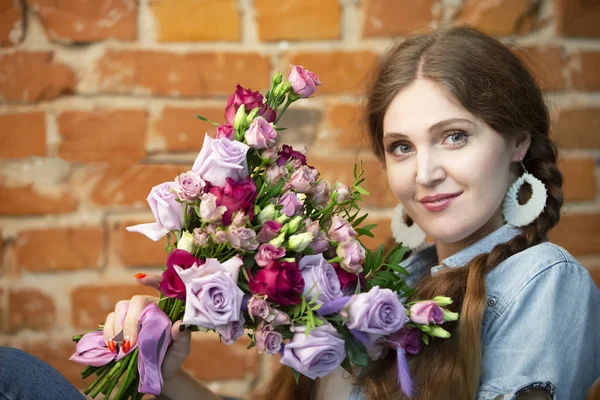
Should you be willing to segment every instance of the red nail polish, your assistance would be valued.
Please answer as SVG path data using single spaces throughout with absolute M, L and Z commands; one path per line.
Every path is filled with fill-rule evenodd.
M 133 276 L 137 279 L 139 279 L 143 278 L 147 276 L 145 273 L 138 273 Z
M 113 340 L 109 340 L 111 341 L 108 341 L 107 345 L 109 349 L 111 352 L 115 352 L 116 348 L 116 344 Z
M 122 348 L 124 353 L 127 353 L 130 349 L 131 345 L 129 340 L 124 340 L 123 343 Z

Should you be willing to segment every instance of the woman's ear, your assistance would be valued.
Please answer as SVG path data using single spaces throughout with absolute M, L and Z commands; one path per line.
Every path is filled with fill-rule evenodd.
M 531 134 L 528 132 L 523 132 L 517 139 L 515 144 L 513 156 L 512 161 L 515 162 L 519 162 L 523 160 L 528 151 L 531 144 Z

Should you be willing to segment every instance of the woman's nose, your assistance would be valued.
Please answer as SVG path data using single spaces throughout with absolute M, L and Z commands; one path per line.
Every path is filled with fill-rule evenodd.
M 440 157 L 436 156 L 436 154 L 432 152 L 422 152 L 421 154 L 417 154 L 417 158 L 416 178 L 415 180 L 417 184 L 424 186 L 430 186 L 444 180 L 446 176 Z

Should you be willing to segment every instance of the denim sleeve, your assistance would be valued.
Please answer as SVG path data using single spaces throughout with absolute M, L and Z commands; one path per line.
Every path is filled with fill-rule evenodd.
M 489 324 L 482 329 L 482 373 L 477 400 L 508 400 L 517 399 L 519 394 L 534 388 L 543 388 L 551 399 L 568 400 L 583 400 L 600 372 L 598 349 L 600 314 L 600 294 L 586 269 L 572 261 L 561 261 L 541 271 L 522 286 L 505 307 L 494 307 L 488 303 Z

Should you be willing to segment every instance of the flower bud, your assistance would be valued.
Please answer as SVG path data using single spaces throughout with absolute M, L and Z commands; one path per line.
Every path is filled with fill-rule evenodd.
M 245 110 L 245 106 L 246 105 L 242 104 L 237 111 L 234 118 L 234 123 L 233 125 L 236 132 L 244 131 L 245 130 L 247 126 L 246 121 L 247 116 Z
M 449 332 L 439 326 L 434 325 L 430 327 L 429 335 L 436 337 L 444 338 L 448 338 L 451 336 Z
M 268 242 L 269 243 L 276 247 L 281 247 L 285 239 L 285 231 L 284 231 L 275 238 Z
M 257 215 L 256 217 L 260 224 L 265 224 L 263 223 L 269 220 L 272 220 L 275 214 L 275 207 L 273 204 L 269 204 L 261 210 L 260 211 Z
M 195 244 L 199 247 L 204 247 L 207 243 L 209 238 L 207 233 L 201 231 L 200 228 L 195 228 L 194 231 L 194 244 Z
M 281 83 L 283 79 L 283 75 L 282 72 L 278 71 L 272 80 L 273 86 L 273 87 L 277 87 Z
M 293 235 L 288 239 L 288 249 L 299 252 L 303 251 L 311 242 L 313 239 L 313 234 L 309 232 Z
M 445 322 L 458 320 L 459 314 L 445 309 L 443 310 L 444 322 Z
M 433 298 L 434 302 L 435 300 L 439 306 L 442 307 L 449 305 L 453 303 L 453 301 L 451 298 L 444 296 L 437 296 Z
M 275 219 L 275 220 L 283 224 L 284 223 L 288 220 L 289 217 L 285 214 L 283 214 L 276 218 Z
M 260 109 L 258 108 L 254 108 L 246 117 L 246 124 L 249 125 L 252 123 L 258 114 Z
M 285 225 L 285 227 L 284 228 L 288 234 L 292 234 L 296 232 L 297 231 L 302 220 L 302 216 L 297 216 L 293 218 Z
M 177 245 L 177 249 L 182 250 L 184 250 L 192 254 L 194 253 L 194 236 L 191 232 L 184 231 L 182 236 L 178 242 Z

